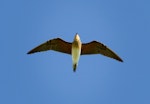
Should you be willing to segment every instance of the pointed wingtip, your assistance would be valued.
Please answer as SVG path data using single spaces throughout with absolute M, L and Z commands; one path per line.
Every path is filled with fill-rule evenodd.
M 37 52 L 41 52 L 40 51 L 36 51 L 36 49 L 33 49 L 29 51 L 28 50 L 27 54 L 32 54 Z
M 120 58 L 115 59 L 118 60 L 120 62 L 125 62 Z
M 124 62 L 121 58 L 120 62 Z
M 36 53 L 32 51 L 28 51 L 30 52 L 27 52 L 27 54 L 31 54 Z
M 27 54 L 30 54 L 30 52 L 27 52 Z
M 33 52 L 30 51 L 28 52 L 27 53 L 27 54 L 31 54 Z
M 119 62 L 125 62 L 123 60 L 119 60 Z

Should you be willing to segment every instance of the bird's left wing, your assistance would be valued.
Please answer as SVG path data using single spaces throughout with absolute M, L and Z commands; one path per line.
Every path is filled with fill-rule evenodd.
M 82 44 L 81 55 L 96 54 L 102 54 L 103 55 L 117 60 L 123 62 L 123 60 L 114 52 L 108 48 L 108 47 L 101 43 L 96 41 L 92 41 L 92 42 L 84 44 Z
M 55 38 L 57 39 L 53 39 L 46 42 L 36 47 L 28 52 L 27 54 L 31 54 L 37 52 L 45 51 L 50 50 L 52 50 L 64 53 L 69 54 L 71 54 L 71 43 L 65 41 L 59 38 Z

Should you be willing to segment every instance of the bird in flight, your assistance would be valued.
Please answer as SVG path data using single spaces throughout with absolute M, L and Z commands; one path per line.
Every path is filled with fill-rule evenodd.
M 72 43 L 71 42 L 67 42 L 63 40 L 60 38 L 58 38 L 52 39 L 34 48 L 27 53 L 28 54 L 37 53 L 35 52 L 40 52 L 44 51 L 51 50 L 64 53 L 67 54 L 72 55 L 73 71 L 75 72 L 77 67 L 80 56 L 81 55 L 86 55 L 97 54 L 101 54 L 108 57 L 115 59 L 118 61 L 123 62 L 123 60 L 114 52 L 106 46 L 105 45 L 101 43 L 96 41 L 92 41 L 88 43 L 81 43 L 81 41 L 79 36 L 76 32 L 76 34 Z

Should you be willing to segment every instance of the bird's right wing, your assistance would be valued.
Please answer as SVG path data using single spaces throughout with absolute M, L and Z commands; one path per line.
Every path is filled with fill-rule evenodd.
M 114 52 L 106 46 L 105 45 L 101 43 L 96 41 L 92 41 L 92 42 L 84 44 L 82 44 L 81 55 L 97 54 L 102 54 L 103 55 L 117 60 L 123 62 L 123 60 Z
M 71 54 L 71 43 L 65 41 L 59 38 L 55 38 L 57 39 L 53 39 L 46 42 L 36 47 L 28 52 L 27 54 L 31 54 L 37 52 L 45 51 L 50 50 L 52 50 L 64 53 L 69 54 Z

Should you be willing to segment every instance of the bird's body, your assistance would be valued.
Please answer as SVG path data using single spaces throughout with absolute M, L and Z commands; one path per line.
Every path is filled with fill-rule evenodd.
M 68 54 L 72 55 L 73 70 L 76 71 L 76 70 L 80 56 L 81 55 L 97 54 L 101 54 L 108 57 L 115 59 L 121 62 L 123 62 L 123 60 L 115 53 L 106 46 L 99 42 L 95 41 L 93 41 L 89 43 L 83 43 L 82 45 L 80 38 L 78 34 L 76 34 L 72 43 L 68 42 L 65 41 L 59 38 L 53 39 L 46 42 L 36 47 L 27 53 L 29 54 L 36 53 L 34 52 L 39 52 L 43 51 L 52 50 Z
M 73 68 L 74 71 L 76 71 L 76 67 L 77 67 L 80 56 L 81 52 L 81 46 L 82 44 L 80 39 L 78 35 L 79 34 L 76 34 L 74 40 L 72 44 L 72 52 L 71 50 L 72 54 L 71 52 L 72 56 Z

